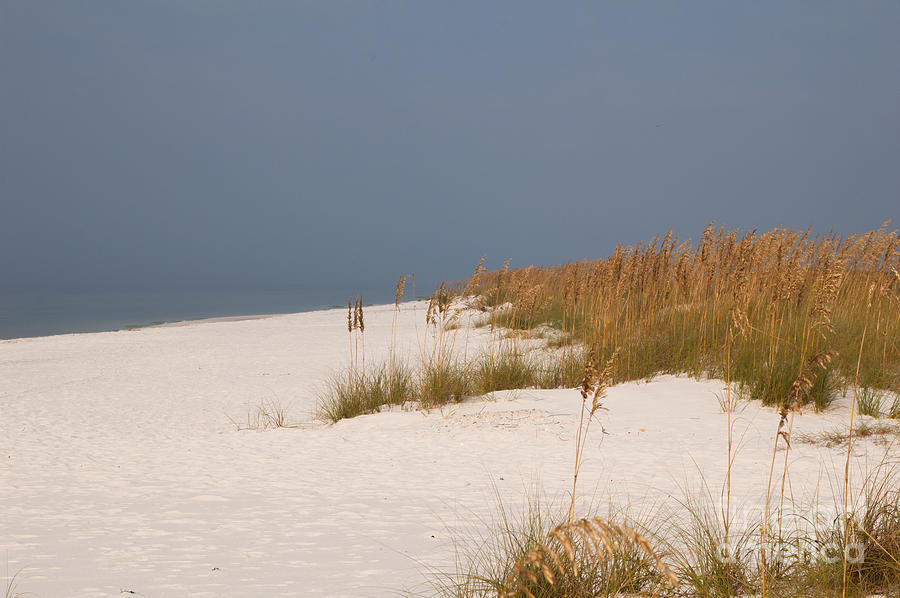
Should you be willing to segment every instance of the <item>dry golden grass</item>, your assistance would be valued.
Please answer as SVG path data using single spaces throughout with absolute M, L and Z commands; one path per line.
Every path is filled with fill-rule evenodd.
M 589 596 L 589 587 L 578 591 L 579 560 L 584 558 L 595 563 L 614 557 L 619 553 L 634 548 L 638 549 L 651 559 L 657 570 L 671 587 L 677 586 L 677 577 L 656 553 L 647 539 L 631 528 L 599 517 L 580 519 L 554 527 L 547 535 L 544 541 L 535 545 L 516 563 L 504 586 L 498 594 L 499 598 L 515 596 L 520 593 L 529 598 L 535 598 L 536 585 L 547 584 L 572 596 Z
M 542 323 L 556 328 L 584 346 L 597 346 L 600 359 L 606 359 L 617 346 L 624 350 L 613 375 L 616 381 L 643 379 L 665 372 L 717 376 L 734 382 L 740 392 L 773 405 L 814 403 L 817 408 L 826 408 L 836 391 L 846 391 L 855 377 L 858 352 L 865 329 L 869 331 L 860 359 L 859 386 L 866 388 L 900 391 L 900 282 L 897 233 L 884 226 L 864 234 L 843 237 L 833 234 L 814 236 L 808 231 L 777 229 L 765 233 L 708 227 L 696 244 L 675 238 L 672 234 L 633 246 L 619 246 L 608 258 L 549 267 L 508 268 L 508 260 L 499 271 L 482 272 L 457 290 L 476 293 L 488 307 L 511 303 L 511 309 L 491 310 L 491 327 L 530 329 Z

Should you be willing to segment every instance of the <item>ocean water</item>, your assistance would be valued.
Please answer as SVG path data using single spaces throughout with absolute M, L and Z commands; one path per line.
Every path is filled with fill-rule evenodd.
M 291 313 L 345 306 L 349 297 L 360 295 L 366 305 L 393 302 L 393 287 L 309 287 L 273 290 L 149 290 L 107 291 L 0 291 L 0 339 L 4 339 L 114 330 L 155 323 L 215 317 Z

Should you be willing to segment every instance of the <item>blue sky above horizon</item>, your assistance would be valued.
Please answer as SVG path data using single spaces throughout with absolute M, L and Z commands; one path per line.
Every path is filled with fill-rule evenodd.
M 511 257 L 515 265 L 549 264 L 605 255 L 615 247 L 674 230 L 679 236 L 696 238 L 709 221 L 740 228 L 787 226 L 854 233 L 900 217 L 900 4 L 891 2 L 838 3 L 588 2 L 113 2 L 0 2 L 0 241 L 5 288 L 262 287 L 373 284 L 413 271 L 422 285 L 466 276 L 483 253 L 492 267 Z

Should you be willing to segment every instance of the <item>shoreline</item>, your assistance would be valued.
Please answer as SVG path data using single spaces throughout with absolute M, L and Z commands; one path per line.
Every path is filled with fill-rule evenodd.
M 99 334 L 119 332 L 130 332 L 147 329 L 186 327 L 195 324 L 221 323 L 260 320 L 306 313 L 321 312 L 335 310 L 345 310 L 346 306 L 333 305 L 328 307 L 314 307 L 292 311 L 220 316 L 210 316 L 192 317 L 181 319 L 163 320 L 136 324 L 131 324 L 103 329 L 81 331 L 63 332 L 6 338 L 0 338 L 0 343 L 57 337 L 62 336 Z M 388 304 L 387 301 L 363 305 L 367 308 L 373 308 Z M 400 304 L 420 300 L 418 299 L 411 299 Z
M 384 287 L 348 285 L 347 288 L 308 286 L 272 289 L 267 288 L 210 290 L 176 290 L 166 289 L 73 291 L 67 290 L 8 290 L 0 292 L 0 340 L 15 340 L 52 336 L 137 329 L 170 323 L 225 318 L 239 318 L 278 315 L 345 307 L 347 298 L 362 295 L 367 304 L 387 303 L 393 300 L 393 292 Z
M 12 342 L 77 335 L 89 335 L 122 332 L 131 332 L 148 329 L 185 327 L 196 324 L 234 322 L 267 319 L 282 316 L 321 311 L 326 311 L 339 308 L 334 307 L 330 308 L 319 308 L 294 312 L 241 315 L 229 316 L 217 316 L 181 319 L 166 321 L 157 321 L 141 324 L 132 324 L 121 327 L 102 330 L 98 330 L 71 332 L 63 332 L 52 334 L 6 338 L 0 339 L 0 343 Z
M 145 328 L 166 328 L 187 326 L 193 324 L 209 323 L 232 322 L 266 319 L 291 314 L 283 313 L 276 313 L 274 314 L 240 315 L 232 316 L 207 317 L 203 318 L 169 321 L 136 326 L 132 329 Z M 305 313 L 303 312 L 293 312 L 296 313 Z M 310 310 L 314 312 L 319 310 Z

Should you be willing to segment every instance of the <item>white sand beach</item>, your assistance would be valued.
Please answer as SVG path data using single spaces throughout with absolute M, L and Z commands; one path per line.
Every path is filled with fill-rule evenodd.
M 17 590 L 39 597 L 162 597 L 393 596 L 407 590 L 428 592 L 429 567 L 452 572 L 455 554 L 454 535 L 482 531 L 497 507 L 497 495 L 515 512 L 536 484 L 557 503 L 567 501 L 581 395 L 575 390 L 509 390 L 429 412 L 394 410 L 329 424 L 315 420 L 316 395 L 329 375 L 348 365 L 346 311 L 329 310 L 254 319 L 189 323 L 125 331 L 0 341 L 0 578 L 18 572 Z M 725 476 L 726 419 L 716 397 L 724 392 L 722 381 L 667 377 L 611 387 L 599 425 L 593 426 L 579 483 L 580 510 L 591 502 L 602 512 L 610 502 L 640 510 L 684 497 L 682 487 L 700 491 L 700 472 L 717 498 Z M 739 440 L 733 480 L 736 509 L 762 503 L 779 414 L 750 401 L 735 414 L 734 434 Z M 843 449 L 796 442 L 790 452 L 789 489 L 797 505 L 817 500 L 830 507 L 843 472 Z M 394 306 L 366 308 L 366 358 L 371 364 L 387 356 Z M 401 304 L 398 349 L 414 363 L 425 336 L 423 302 Z M 854 446 L 854 483 L 884 459 L 900 457 L 896 447 L 864 438 Z M 814 433 L 847 425 L 847 402 L 838 400 L 830 412 L 798 415 L 794 432 Z M 264 401 L 282 404 L 293 427 L 264 430 L 236 429 Z M 456 349 L 472 356 L 486 347 L 487 329 L 457 330 Z

